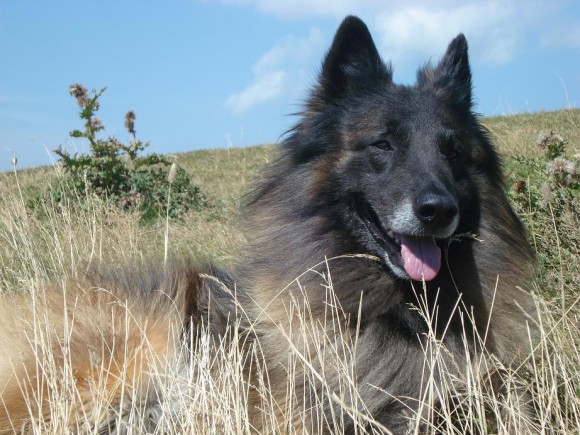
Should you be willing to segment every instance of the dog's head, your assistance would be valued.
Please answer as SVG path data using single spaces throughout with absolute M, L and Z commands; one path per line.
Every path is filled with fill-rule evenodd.
M 460 34 L 450 43 L 445 54 L 436 66 L 426 66 L 419 71 L 414 87 L 393 84 L 391 68 L 382 61 L 366 25 L 356 17 L 348 17 L 343 22 L 323 63 L 318 83 L 307 103 L 304 115 L 294 132 L 292 153 L 296 163 L 311 164 L 327 175 L 324 180 L 328 187 L 320 190 L 332 203 L 343 207 L 348 204 L 349 213 L 336 213 L 344 219 L 342 223 L 365 250 L 380 257 L 391 271 L 399 278 L 417 280 L 433 280 L 441 267 L 441 245 L 457 231 L 474 231 L 473 225 L 478 219 L 477 184 L 473 180 L 482 175 L 500 180 L 499 161 L 472 111 L 471 79 L 466 38 Z

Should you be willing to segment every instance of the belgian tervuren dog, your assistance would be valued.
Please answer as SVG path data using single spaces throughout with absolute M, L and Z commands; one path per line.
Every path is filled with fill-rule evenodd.
M 352 432 L 383 428 L 398 434 L 408 430 L 409 416 L 425 413 L 419 405 L 430 387 L 436 396 L 444 393 L 436 388 L 442 368 L 459 376 L 475 355 L 493 355 L 506 366 L 529 350 L 529 325 L 534 316 L 530 296 L 520 288 L 529 283 L 533 256 L 522 226 L 505 196 L 500 159 L 472 108 L 472 86 L 466 38 L 461 34 L 452 40 L 440 62 L 419 69 L 414 87 L 394 84 L 390 66 L 381 59 L 366 25 L 356 17 L 347 17 L 338 30 L 298 122 L 282 142 L 277 160 L 267 168 L 247 199 L 245 228 L 248 241 L 233 272 L 183 265 L 117 272 L 104 268 L 86 279 L 40 290 L 33 304 L 27 297 L 5 299 L 2 304 L 1 428 L 19 431 L 35 419 L 51 419 L 51 400 L 56 390 L 65 398 L 69 388 L 81 399 L 64 423 L 79 430 L 113 430 L 109 416 L 94 414 L 95 391 L 104 391 L 112 409 L 137 400 L 153 403 L 161 399 L 151 387 L 156 364 L 181 364 L 177 352 L 203 322 L 216 337 L 227 333 L 228 325 L 237 325 L 246 349 L 260 349 L 247 365 L 251 429 L 257 431 L 307 431 Z M 352 369 L 346 395 L 340 364 L 311 354 L 323 347 L 311 333 L 297 333 L 307 319 L 332 348 L 340 338 L 356 344 L 338 359 Z M 274 416 L 259 416 L 262 403 L 254 383 L 258 366 L 265 371 Z M 50 382 L 43 377 L 47 364 L 71 373 L 75 384 L 68 387 Z M 427 354 L 433 343 L 439 343 L 441 366 L 428 367 Z M 340 321 L 327 320 L 331 310 L 339 312 Z M 290 361 L 289 352 L 312 357 Z M 35 333 L 37 324 L 47 325 L 47 333 Z M 357 419 L 357 408 L 369 418 Z

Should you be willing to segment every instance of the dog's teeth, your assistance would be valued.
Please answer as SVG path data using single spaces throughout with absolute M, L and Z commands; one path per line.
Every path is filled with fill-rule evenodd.
M 387 234 L 389 237 L 394 239 L 395 237 L 394 233 L 390 230 L 389 231 L 388 229 Z

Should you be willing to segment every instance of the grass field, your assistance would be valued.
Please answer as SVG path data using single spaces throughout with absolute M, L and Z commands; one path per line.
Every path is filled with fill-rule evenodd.
M 60 203 L 43 202 L 40 212 L 27 207 L 29 199 L 38 192 L 58 183 L 62 176 L 57 168 L 40 168 L 0 174 L 0 288 L 3 293 L 32 293 L 49 282 L 59 282 L 78 275 L 88 264 L 95 261 L 112 264 L 151 258 L 162 258 L 166 249 L 171 255 L 205 259 L 227 266 L 243 256 L 242 208 L 243 196 L 262 167 L 275 158 L 276 146 L 266 145 L 244 148 L 196 151 L 175 156 L 175 161 L 193 176 L 200 185 L 209 205 L 199 212 L 192 212 L 180 220 L 142 225 L 137 214 L 121 213 L 113 206 L 96 198 L 86 201 L 71 197 Z M 507 190 L 516 210 L 526 225 L 538 259 L 537 277 L 535 283 L 521 283 L 536 292 L 542 317 L 542 342 L 524 370 L 526 379 L 533 385 L 533 393 L 539 413 L 537 428 L 546 433 L 580 433 L 580 191 L 577 186 L 563 186 L 551 181 L 546 171 L 546 160 L 536 143 L 539 133 L 554 131 L 567 139 L 566 158 L 580 166 L 580 109 L 489 118 L 483 120 L 504 159 Z M 184 373 L 176 373 L 165 394 L 174 398 L 174 408 L 166 410 L 165 431 L 172 433 L 236 433 L 251 432 L 244 408 L 245 395 L 239 393 L 241 358 L 236 348 L 219 347 L 209 352 L 212 343 L 203 342 L 191 362 L 190 383 L 185 389 L 179 386 Z M 441 417 L 458 433 L 515 433 L 520 418 L 526 412 L 504 398 L 490 397 L 485 387 L 475 384 L 471 396 L 479 399 L 458 422 L 456 410 L 450 410 Z M 37 433 L 65 431 L 63 422 L 71 405 L 61 396 L 52 402 L 54 419 L 49 422 L 37 421 L 30 429 Z M 209 353 L 221 361 L 211 364 L 203 357 Z M 97 430 L 88 423 L 82 429 L 88 432 Z M 150 430 L 135 423 L 136 432 Z

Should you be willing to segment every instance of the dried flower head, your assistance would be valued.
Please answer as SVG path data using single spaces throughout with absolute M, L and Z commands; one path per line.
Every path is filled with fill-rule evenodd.
M 562 136 L 558 134 L 553 131 L 550 131 L 550 133 L 541 132 L 538 136 L 537 141 L 537 145 L 543 148 L 544 147 L 550 142 L 561 142 L 564 140 Z
M 92 117 L 88 122 L 88 123 L 94 132 L 102 128 L 103 127 L 102 122 L 99 117 Z
M 525 192 L 526 190 L 526 183 L 524 180 L 520 179 L 518 180 L 516 180 L 516 182 L 514 184 L 515 191 L 519 194 L 521 194 Z
M 577 179 L 578 175 L 576 172 L 576 166 L 574 162 L 568 160 L 561 157 L 558 157 L 553 160 L 547 163 L 547 170 L 550 177 L 555 183 L 562 185 L 571 185 Z
M 128 111 L 125 116 L 125 126 L 129 132 L 130 134 L 135 135 L 136 133 L 134 127 L 135 117 L 135 113 L 132 111 Z
M 69 93 L 76 98 L 78 106 L 82 108 L 86 107 L 89 102 L 89 99 L 87 90 L 82 84 L 76 83 L 69 87 Z

